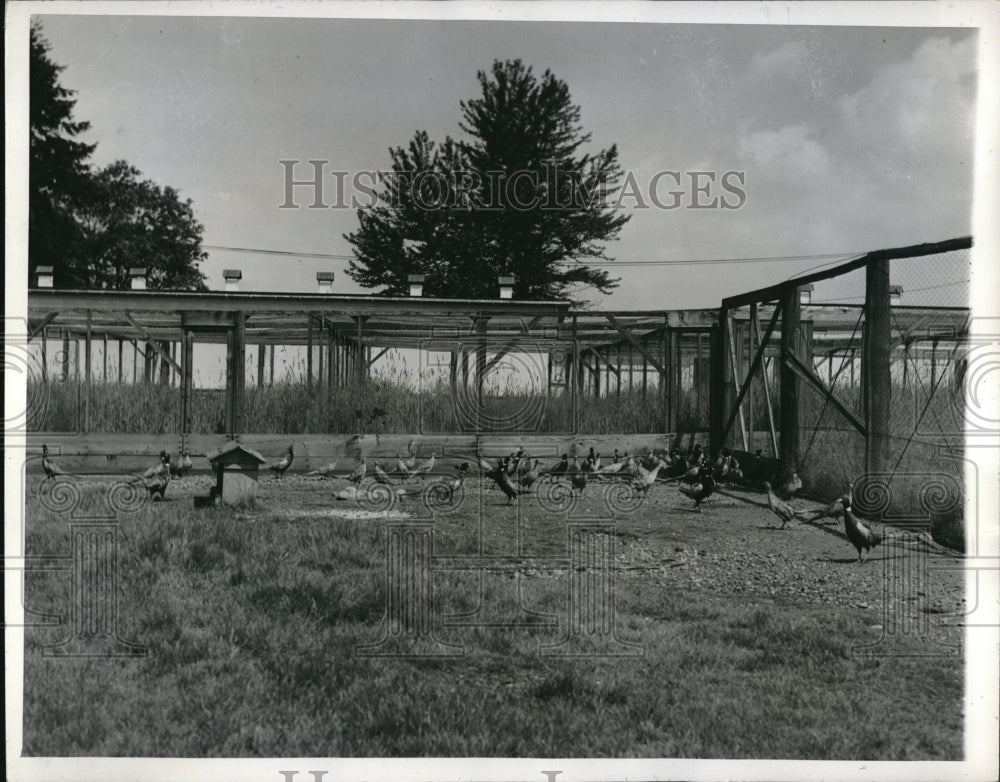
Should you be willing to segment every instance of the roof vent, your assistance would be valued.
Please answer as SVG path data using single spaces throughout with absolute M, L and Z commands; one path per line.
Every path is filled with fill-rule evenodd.
M 799 287 L 800 304 L 811 304 L 812 294 L 814 290 L 814 285 L 810 283 Z
M 242 278 L 242 272 L 238 269 L 226 269 L 223 273 L 225 284 L 225 290 L 228 292 L 234 292 L 239 290 L 239 283 Z
M 501 276 L 498 278 L 500 289 L 500 298 L 509 300 L 513 298 L 513 289 L 515 282 L 515 276 Z
M 321 294 L 329 294 L 333 292 L 333 285 L 335 277 L 334 272 L 327 272 L 321 271 L 316 273 L 316 277 L 318 285 L 318 292 Z
M 409 290 L 409 295 L 412 297 L 422 297 L 425 279 L 425 275 L 419 274 L 408 274 Z
M 144 267 L 134 267 L 129 269 L 130 281 L 130 286 L 132 290 L 147 290 L 147 269 Z
M 50 288 L 54 287 L 54 267 L 50 266 L 38 266 L 36 269 L 36 287 L 41 288 Z

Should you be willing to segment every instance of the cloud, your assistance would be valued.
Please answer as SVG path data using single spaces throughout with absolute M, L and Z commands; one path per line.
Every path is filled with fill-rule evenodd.
M 807 60 L 808 53 L 805 46 L 800 41 L 788 41 L 777 48 L 763 53 L 755 54 L 751 60 L 748 70 L 749 75 L 754 78 L 771 78 L 775 76 L 791 76 L 800 71 L 803 65 Z
M 748 165 L 760 169 L 766 169 L 767 179 L 784 179 L 790 188 L 807 186 L 819 179 L 833 175 L 833 165 L 829 154 L 824 145 L 814 138 L 808 124 L 796 124 L 783 127 L 777 130 L 766 130 L 748 133 L 738 141 L 740 155 Z

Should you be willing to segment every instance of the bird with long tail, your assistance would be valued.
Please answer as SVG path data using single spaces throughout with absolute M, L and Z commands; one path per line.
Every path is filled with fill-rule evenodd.
M 339 458 L 334 458 L 334 459 L 321 467 L 315 470 L 305 473 L 308 476 L 319 476 L 324 479 L 332 475 L 336 470 Z
M 550 482 L 555 480 L 557 476 L 566 474 L 569 469 L 569 458 L 567 454 L 563 454 L 560 461 L 554 466 L 543 472 L 544 475 L 550 478 Z
M 655 483 L 658 475 L 660 471 L 668 466 L 664 460 L 660 459 L 656 465 L 650 470 L 645 469 L 640 464 L 638 467 L 638 474 L 634 479 L 635 485 L 642 490 L 644 497 Z
M 508 498 L 508 505 L 512 504 L 518 495 L 522 493 L 514 486 L 505 470 L 500 469 L 492 476 L 495 482 L 500 489 Z
M 47 478 L 54 478 L 66 475 L 68 474 L 52 460 L 49 455 L 49 451 L 46 445 L 44 443 L 42 447 L 43 451 L 42 466 Z
M 383 485 L 394 486 L 395 482 L 390 479 L 378 462 L 375 462 L 373 466 L 374 476 L 376 482 Z
M 800 518 L 797 510 L 779 498 L 772 489 L 770 482 L 764 481 L 764 487 L 767 493 L 768 506 L 775 516 L 782 521 L 781 529 L 785 529 L 789 521 L 796 520 Z
M 859 565 L 867 561 L 870 550 L 882 543 L 886 536 L 883 528 L 879 525 L 856 516 L 853 511 L 850 497 L 846 495 L 839 499 L 844 511 L 844 520 L 845 530 L 848 540 L 854 545 L 858 552 L 858 561 Z M 861 557 L 864 550 L 864 558 Z
M 540 474 L 540 470 L 539 470 L 541 462 L 536 458 L 533 463 L 529 468 L 528 471 L 519 476 L 519 483 L 522 488 L 529 489 L 539 478 Z
M 412 469 L 412 475 L 430 474 L 434 468 L 435 462 L 435 456 L 433 453 L 427 459 Z
M 700 480 L 696 483 L 692 485 L 687 485 L 683 484 L 679 486 L 679 491 L 684 494 L 695 502 L 695 509 L 701 514 L 701 504 L 713 494 L 716 487 L 711 468 L 703 466 L 700 473 Z
M 142 475 L 140 479 L 152 498 L 162 500 L 169 485 L 171 480 L 170 457 L 165 451 L 161 451 L 160 460 L 158 464 L 151 467 Z
M 185 447 L 182 451 L 176 463 L 171 463 L 170 468 L 173 477 L 180 478 L 187 474 L 192 469 L 193 465 L 190 455 Z
M 363 456 L 358 465 L 347 478 L 348 481 L 356 486 L 360 485 L 366 474 L 367 470 L 366 460 Z
M 293 445 L 290 445 L 284 457 L 274 464 L 269 465 L 268 469 L 275 473 L 279 479 L 290 467 L 294 460 L 294 450 Z

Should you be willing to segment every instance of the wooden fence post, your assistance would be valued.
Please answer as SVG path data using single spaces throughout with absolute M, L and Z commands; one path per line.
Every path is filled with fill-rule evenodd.
M 233 371 L 233 435 L 242 434 L 244 423 L 245 359 L 245 314 L 241 311 L 235 313 L 235 321 L 233 347 L 234 366 Z
M 193 398 L 193 332 L 185 329 L 183 333 L 182 381 L 182 442 L 186 442 L 186 436 L 191 434 L 193 414 L 192 408 Z
M 87 324 L 85 342 L 85 388 L 83 426 L 84 433 L 89 433 L 90 429 L 90 413 L 91 391 L 92 367 L 92 312 L 87 309 Z
M 867 431 L 865 446 L 865 472 L 870 473 L 885 472 L 889 458 L 891 373 L 890 366 L 891 351 L 890 264 L 888 258 L 869 262 L 866 268 L 865 328 L 863 333 L 862 360 L 862 375 L 865 427 Z
M 797 470 L 800 456 L 799 417 L 799 379 L 789 360 L 790 356 L 800 357 L 799 347 L 801 342 L 800 293 L 798 287 L 788 287 L 782 293 L 782 304 L 780 380 L 780 459 L 788 470 Z

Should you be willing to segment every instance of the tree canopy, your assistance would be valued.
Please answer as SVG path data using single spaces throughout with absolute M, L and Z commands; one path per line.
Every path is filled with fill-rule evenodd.
M 567 84 L 546 70 L 540 78 L 517 60 L 494 63 L 490 72 L 478 72 L 480 96 L 460 103 L 460 128 L 468 139 L 433 142 L 425 131 L 417 131 L 407 147 L 390 148 L 391 170 L 383 179 L 375 205 L 358 210 L 359 229 L 344 238 L 353 245 L 355 257 L 347 272 L 360 285 L 372 288 L 384 286 L 383 294 L 396 295 L 406 291 L 408 274 L 425 274 L 425 292 L 431 296 L 495 297 L 500 274 L 515 276 L 515 299 L 573 298 L 578 286 L 588 286 L 607 294 L 618 284 L 607 272 L 580 262 L 607 259 L 603 244 L 617 237 L 629 217 L 613 210 L 608 197 L 618 186 L 622 177 L 616 145 L 592 154 L 582 150 L 592 137 L 581 128 L 579 107 L 572 102 Z
M 37 24 L 30 31 L 30 58 L 29 269 L 32 274 L 38 266 L 53 266 L 56 287 L 97 288 L 129 288 L 129 268 L 139 266 L 148 268 L 150 288 L 206 290 L 199 264 L 207 256 L 201 249 L 202 226 L 195 218 L 190 199 L 182 200 L 174 189 L 143 180 L 139 171 L 123 160 L 95 170 L 90 159 L 97 145 L 85 143 L 80 137 L 91 127 L 87 122 L 74 120 L 75 94 L 60 85 L 59 76 L 63 69 L 49 58 L 49 46 Z

